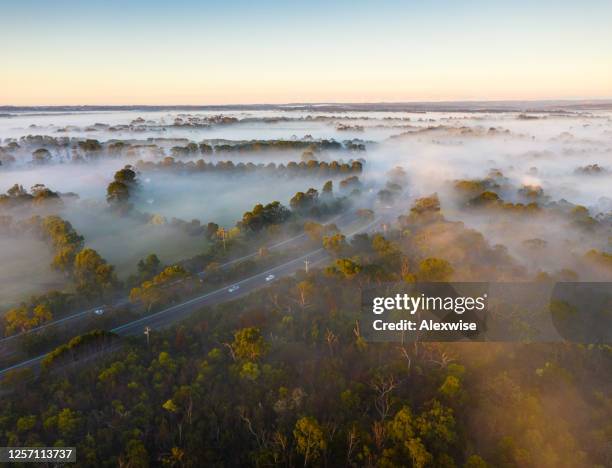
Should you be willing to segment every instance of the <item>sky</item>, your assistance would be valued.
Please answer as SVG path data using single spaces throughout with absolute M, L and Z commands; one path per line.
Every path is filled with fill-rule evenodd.
M 554 1 L 387 0 L 205 1 L 126 1 L 4 0 L 0 2 L 0 105 L 131 105 L 214 104 L 316 102 L 387 102 L 473 100 L 577 99 L 612 98 L 612 0 Z

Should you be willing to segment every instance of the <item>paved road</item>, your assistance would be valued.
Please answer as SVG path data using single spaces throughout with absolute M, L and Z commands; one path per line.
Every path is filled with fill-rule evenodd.
M 238 286 L 240 288 L 230 293 L 229 286 L 202 295 L 158 312 L 115 328 L 110 331 L 122 336 L 142 334 L 145 326 L 156 329 L 170 325 L 188 316 L 200 307 L 214 305 L 236 299 L 246 295 L 282 277 L 289 276 L 304 268 L 304 261 L 309 260 L 309 266 L 313 266 L 328 258 L 327 252 L 322 248 L 278 266 L 274 267 L 233 284 L 232 287 Z M 266 282 L 267 275 L 274 275 L 274 279 Z
M 21 333 L 2 338 L 0 338 L 0 347 L 9 343 L 25 335 L 37 332 L 78 319 L 90 317 L 96 309 L 103 307 L 103 305 L 97 305 L 97 306 L 81 311 L 75 313 L 59 319 L 48 322 L 42 325 Z M 274 244 L 265 247 L 269 250 L 273 250 L 285 246 L 303 239 L 307 233 L 301 233 L 301 234 Z M 229 261 L 219 266 L 219 268 L 227 268 L 237 263 L 258 256 L 260 251 L 257 251 Z M 351 215 L 349 219 L 344 222 L 348 224 L 356 220 L 356 216 L 352 213 L 348 212 L 337 216 L 324 223 L 329 224 L 336 223 L 341 219 L 346 218 Z M 112 304 L 113 307 L 120 307 L 126 305 L 130 302 L 128 297 L 125 297 Z M 201 275 L 205 272 L 199 272 L 198 275 Z
M 304 267 L 304 261 L 308 260 L 311 267 L 329 258 L 329 254 L 321 247 L 304 255 L 244 279 L 234 284 L 240 288 L 230 293 L 229 287 L 224 287 L 188 300 L 155 313 L 135 320 L 110 330 L 121 336 L 127 336 L 140 334 L 144 332 L 144 328 L 159 329 L 170 325 L 185 318 L 198 309 L 205 305 L 209 306 L 236 299 L 271 283 L 265 279 L 271 274 L 275 276 L 273 281 L 285 276 L 291 275 Z M 31 368 L 37 367 L 47 354 L 41 355 L 16 364 L 0 370 L 0 378 L 6 373 L 16 369 Z M 349 237 L 359 233 L 366 232 L 377 226 L 382 222 L 382 218 L 376 218 L 373 222 L 346 236 Z

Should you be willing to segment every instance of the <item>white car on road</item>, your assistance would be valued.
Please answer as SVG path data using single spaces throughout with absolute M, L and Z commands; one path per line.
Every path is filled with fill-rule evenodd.
M 104 314 L 106 310 L 106 307 L 104 306 L 97 308 L 94 310 L 94 314 L 100 316 Z
M 273 274 L 269 274 L 269 275 L 265 277 L 265 281 L 267 282 L 271 281 L 275 279 L 275 275 Z
M 229 290 L 226 290 L 230 293 L 232 293 L 238 290 L 241 287 L 238 285 L 234 285 L 227 289 Z

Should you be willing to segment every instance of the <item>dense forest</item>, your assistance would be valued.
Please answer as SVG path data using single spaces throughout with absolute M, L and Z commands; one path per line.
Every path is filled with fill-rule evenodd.
M 2 382 L 11 392 L 3 397 L 0 424 L 3 446 L 38 445 L 76 446 L 80 466 L 407 466 L 474 467 L 497 466 L 605 466 L 609 463 L 610 413 L 609 378 L 611 347 L 564 344 L 422 343 L 368 343 L 361 334 L 358 311 L 361 288 L 382 281 L 437 281 L 488 274 L 501 279 L 525 274 L 506 255 L 491 248 L 478 235 L 444 219 L 436 196 L 419 200 L 387 233 L 361 234 L 348 238 L 307 224 L 307 231 L 329 251 L 333 259 L 328 267 L 305 270 L 240 299 L 204 309 L 174 327 L 131 338 L 114 352 L 112 335 L 94 331 L 59 348 L 45 360 L 41 376 L 29 376 L 30 371 L 15 371 Z M 459 270 L 444 259 L 427 256 L 427 247 L 419 242 L 423 234 L 442 228 L 455 234 L 465 270 Z

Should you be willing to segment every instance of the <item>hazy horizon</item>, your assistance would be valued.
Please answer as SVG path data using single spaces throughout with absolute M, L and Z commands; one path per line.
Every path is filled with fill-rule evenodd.
M 599 109 L 612 107 L 612 97 L 600 97 L 602 98 L 522 99 L 514 99 L 502 100 L 494 99 L 472 100 L 436 100 L 388 101 L 332 101 L 252 102 L 221 103 L 217 104 L 207 103 L 174 103 L 162 104 L 153 102 L 147 103 L 123 103 L 112 104 L 108 103 L 48 104 L 30 104 L 26 105 L 0 104 L 0 111 L 11 111 L 18 112 L 26 110 L 60 111 L 115 110 L 145 110 L 149 109 L 164 110 L 273 110 L 300 110 L 304 109 L 319 110 L 323 112 L 336 111 L 361 111 L 365 112 L 387 110 L 397 112 L 415 110 L 435 112 L 463 111 L 467 110 L 484 111 L 498 110 L 503 111 L 553 111 L 567 109 L 575 110 L 580 109 Z

